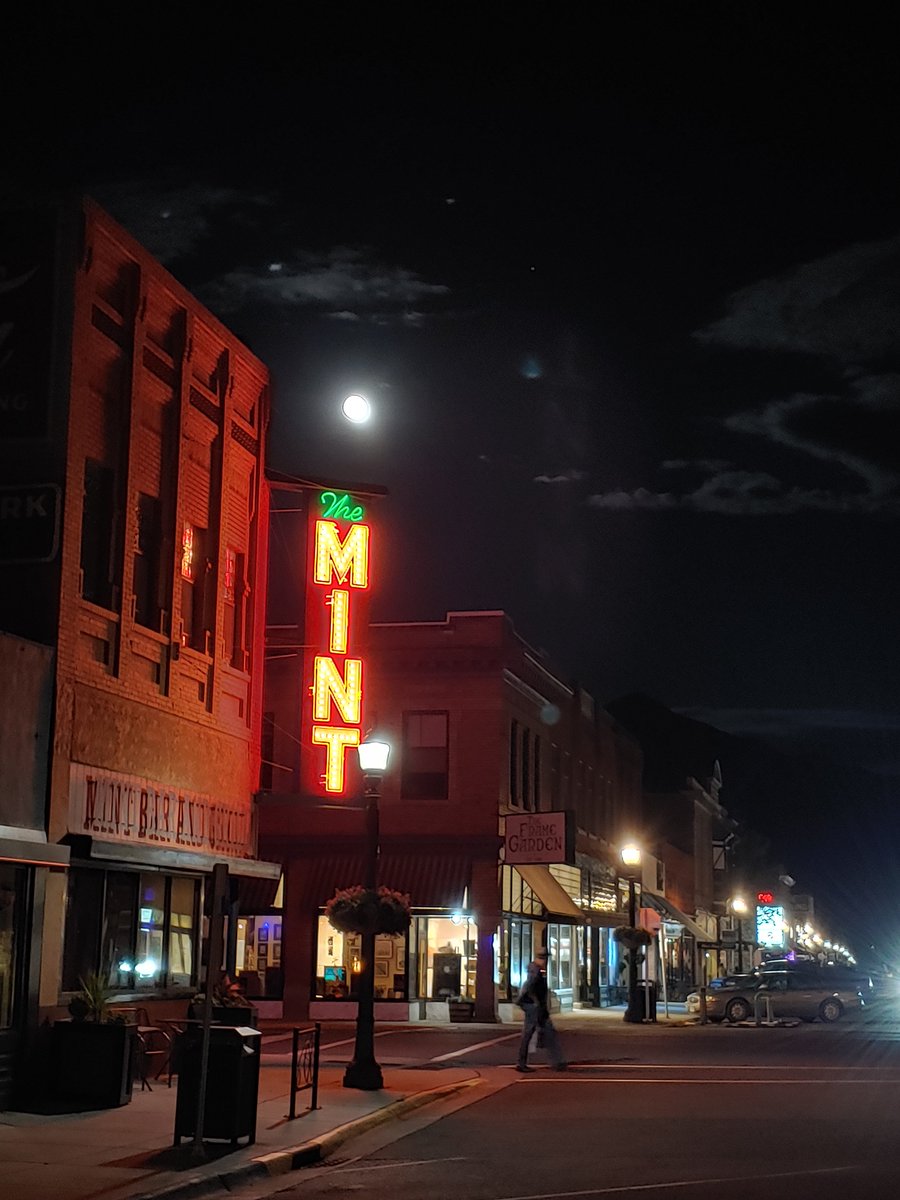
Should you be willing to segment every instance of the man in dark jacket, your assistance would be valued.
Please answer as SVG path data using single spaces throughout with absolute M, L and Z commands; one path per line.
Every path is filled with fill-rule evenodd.
M 546 976 L 547 952 L 543 950 L 538 952 L 535 960 L 530 964 L 525 982 L 520 990 L 517 1003 L 523 1010 L 524 1020 L 518 1055 L 517 1071 L 524 1073 L 532 1071 L 527 1062 L 529 1048 L 533 1035 L 538 1031 L 539 1041 L 548 1052 L 553 1067 L 557 1070 L 565 1070 L 567 1065 L 563 1057 L 557 1033 L 550 1017 L 549 1006 L 549 989 Z

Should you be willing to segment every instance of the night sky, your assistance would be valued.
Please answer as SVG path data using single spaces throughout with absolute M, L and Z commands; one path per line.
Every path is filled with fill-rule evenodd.
M 4 159 L 11 182 L 75 185 L 90 192 L 269 364 L 276 379 L 270 462 L 278 471 L 384 484 L 387 538 L 375 619 L 440 619 L 448 609 L 505 608 L 527 639 L 603 702 L 637 691 L 728 731 L 836 755 L 854 783 L 826 838 L 848 856 L 808 881 L 823 889 L 830 874 L 849 897 L 857 870 L 869 876 L 867 898 L 886 940 L 897 914 L 900 759 L 897 517 L 900 513 L 900 166 L 895 38 L 871 13 L 821 5 L 640 4 L 587 23 L 511 10 L 505 21 L 455 9 L 452 22 L 405 9 L 363 29 L 356 8 L 341 8 L 330 23 L 276 24 L 246 9 L 239 24 L 201 30 L 183 10 L 145 14 L 146 29 L 116 33 L 120 10 L 95 8 L 49 25 L 14 17 L 3 58 Z M 337 404 L 349 389 L 366 393 L 377 417 L 364 431 L 342 421 Z M 809 844 L 815 801 L 797 800 L 794 845 Z

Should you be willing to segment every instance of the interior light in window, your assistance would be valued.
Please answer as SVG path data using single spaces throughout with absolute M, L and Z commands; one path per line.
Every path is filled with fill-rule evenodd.
M 121 972 L 131 973 L 134 969 L 133 964 L 127 960 L 119 961 L 118 970 Z
M 159 964 L 154 960 L 148 958 L 136 963 L 134 969 L 136 974 L 142 978 L 149 978 L 156 974 L 159 968 Z

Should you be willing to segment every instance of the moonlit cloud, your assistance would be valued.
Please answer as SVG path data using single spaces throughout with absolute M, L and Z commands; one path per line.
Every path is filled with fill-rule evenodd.
M 265 264 L 235 268 L 197 289 L 199 297 L 218 313 L 233 312 L 252 305 L 314 308 L 343 320 L 368 316 L 379 323 L 420 324 L 425 318 L 420 309 L 411 306 L 449 294 L 448 286 L 426 281 L 409 269 L 379 261 L 364 248 L 336 247 L 324 254 L 300 253 L 291 261 L 283 260 L 277 273 L 270 272 Z
M 614 511 L 678 511 L 737 516 L 772 516 L 814 511 L 822 513 L 900 515 L 900 497 L 878 497 L 867 494 L 839 494 L 829 491 L 794 487 L 786 488 L 778 479 L 766 473 L 734 470 L 712 475 L 692 492 L 678 496 L 671 492 L 655 493 L 641 487 L 629 492 L 622 490 L 591 495 L 587 500 L 588 507 Z
M 337 321 L 362 321 L 379 325 L 423 326 L 438 307 L 445 316 L 443 301 L 451 290 L 444 284 L 423 279 L 412 269 L 384 260 L 365 246 L 336 246 L 321 252 L 297 245 L 295 223 L 285 218 L 285 202 L 280 195 L 247 193 L 235 189 L 173 182 L 147 186 L 142 180 L 95 187 L 96 199 L 149 251 L 179 276 L 178 264 L 203 253 L 225 265 L 213 278 L 183 280 L 217 315 L 226 316 L 251 306 L 290 309 L 305 308 Z
M 547 474 L 540 474 L 534 477 L 533 482 L 550 485 L 569 484 L 580 481 L 586 478 L 586 472 L 573 468 L 560 473 L 551 475 Z
M 746 287 L 730 295 L 727 314 L 694 334 L 700 343 L 728 348 L 787 351 L 814 354 L 846 363 L 868 362 L 896 351 L 900 309 L 900 236 L 881 241 L 856 244 Z
M 900 516 L 900 376 L 879 368 L 885 355 L 896 355 L 900 322 L 900 238 L 854 245 L 741 289 L 728 298 L 726 315 L 693 335 L 700 344 L 721 349 L 814 355 L 832 368 L 835 386 L 828 394 L 815 390 L 762 399 L 758 404 L 720 418 L 719 425 L 730 434 L 743 435 L 756 463 L 760 447 L 793 451 L 805 479 L 812 461 L 832 467 L 825 486 L 814 488 L 761 471 L 710 458 L 665 460 L 660 467 L 666 471 L 701 473 L 706 478 L 691 490 L 637 488 L 597 493 L 587 499 L 589 506 L 608 511 L 676 510 L 742 516 L 794 514 L 804 512 Z

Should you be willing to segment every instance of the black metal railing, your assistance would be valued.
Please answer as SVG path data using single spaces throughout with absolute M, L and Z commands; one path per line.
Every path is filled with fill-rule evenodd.
M 321 1027 L 318 1022 L 313 1025 L 302 1028 L 294 1028 L 292 1045 L 290 1107 L 288 1119 L 293 1119 L 297 1116 L 296 1107 L 296 1099 L 299 1092 L 310 1089 L 310 1102 L 306 1111 L 315 1110 L 318 1106 L 318 1083 Z

